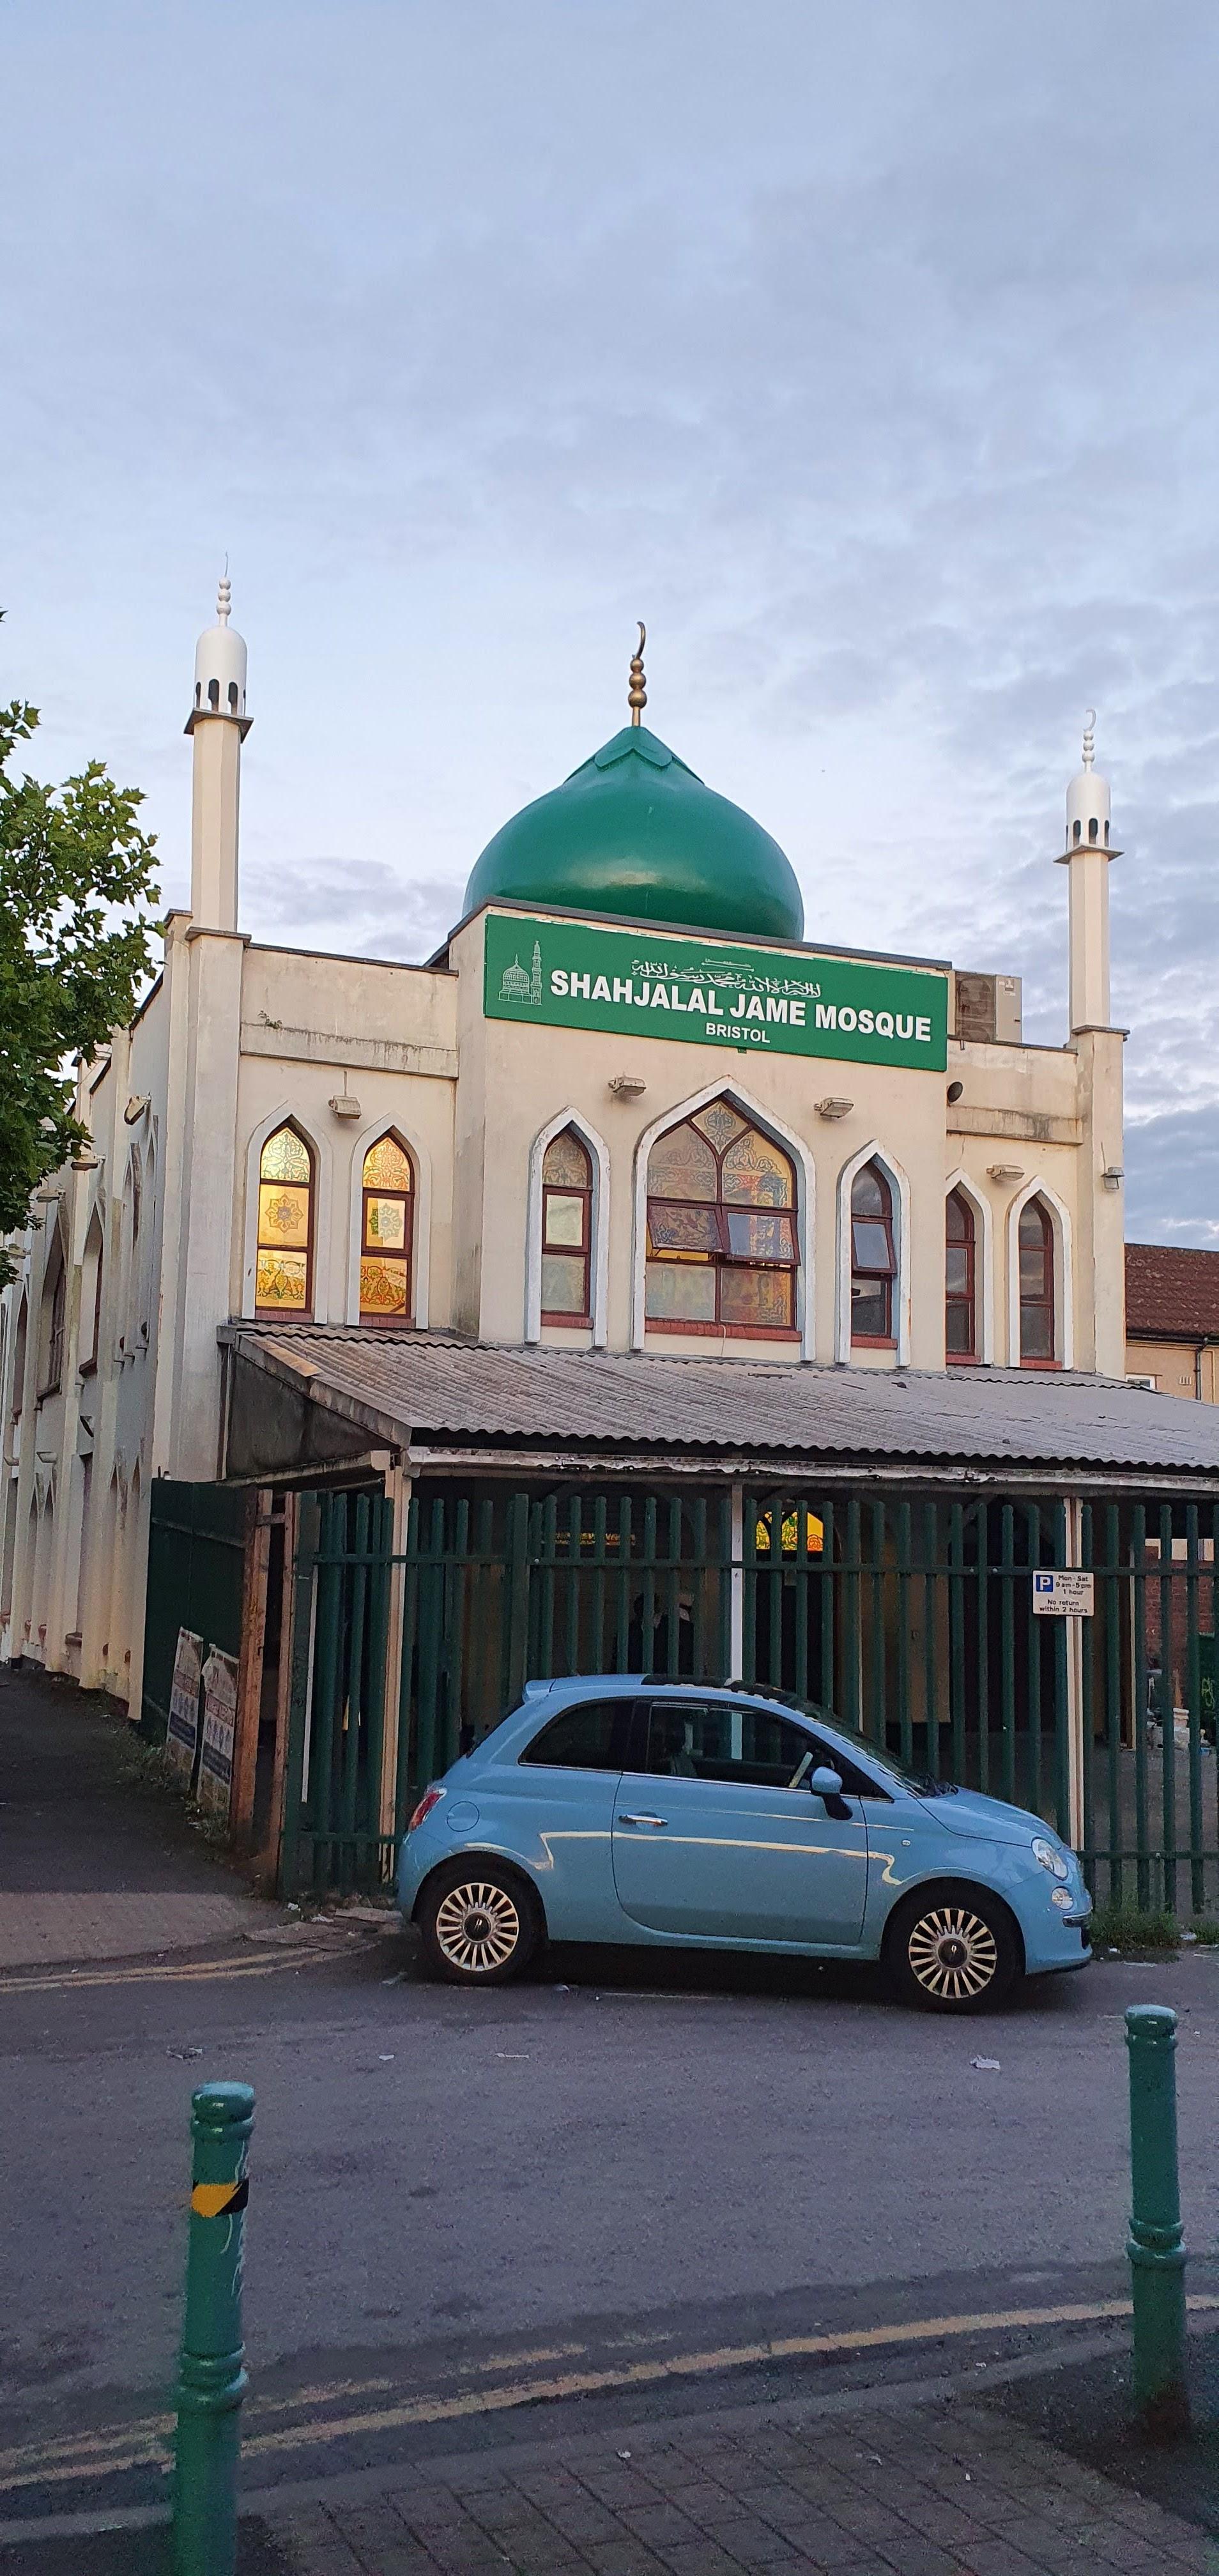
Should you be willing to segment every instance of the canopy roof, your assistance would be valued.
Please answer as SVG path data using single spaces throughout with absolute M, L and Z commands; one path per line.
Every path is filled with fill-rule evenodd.
M 419 1456 L 507 1454 L 550 1472 L 588 1462 L 664 1470 L 865 1478 L 876 1474 L 971 1487 L 1192 1492 L 1219 1498 L 1219 1407 L 1165 1397 L 1094 1376 L 973 1369 L 939 1373 L 644 1356 L 481 1345 L 456 1335 L 273 1324 L 221 1327 L 242 1377 L 241 1401 L 230 1406 L 228 1473 L 246 1477 L 320 1464 L 327 1442 L 334 1461 L 379 1443 Z M 298 1444 L 296 1455 L 270 1455 L 279 1441 Z

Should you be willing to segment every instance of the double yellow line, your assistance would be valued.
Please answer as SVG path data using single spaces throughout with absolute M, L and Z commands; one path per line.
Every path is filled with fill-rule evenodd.
M 19 1972 L 0 1977 L 0 1994 L 46 1993 L 150 1982 L 207 1982 L 254 1976 L 264 1976 L 348 1954 L 328 1946 L 314 1946 L 255 1952 L 246 1957 L 220 1962 L 147 1962 L 108 1969 L 100 1963 L 87 1969 L 64 1967 L 33 1975 Z
M 394 2383 L 385 2377 L 305 2389 L 290 2398 L 254 2402 L 242 2454 L 249 2459 L 328 2442 L 495 2414 L 541 2402 L 639 2390 L 678 2380 L 709 2377 L 779 2361 L 840 2358 L 952 2339 L 1022 2330 L 1106 2323 L 1130 2317 L 1132 2304 L 1125 2298 L 903 2320 L 857 2330 L 777 2337 L 555 2373 L 549 2377 L 515 2377 L 492 2386 L 428 2392 L 350 2411 L 354 2401 L 388 2394 Z M 116 2476 L 139 2466 L 167 2464 L 174 2419 L 158 2414 L 107 2434 L 81 2434 L 0 2454 L 0 2490 Z M 517 2371 L 560 2359 L 581 2360 L 588 2347 L 570 2345 L 516 2356 Z M 1196 2294 L 1186 2301 L 1191 2313 L 1219 2311 L 1219 2294 Z M 269 2418 L 344 2407 L 349 2411 L 310 2414 L 302 2421 L 274 2424 Z M 468 2366 L 474 2375 L 489 2367 L 512 2368 L 511 2357 L 498 2355 L 493 2363 Z

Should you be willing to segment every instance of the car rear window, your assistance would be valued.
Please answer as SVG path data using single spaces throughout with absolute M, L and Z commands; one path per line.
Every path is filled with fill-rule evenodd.
M 625 1766 L 633 1703 L 628 1696 L 582 1703 L 566 1708 L 539 1732 L 518 1757 L 522 1763 L 614 1772 L 620 1772 Z

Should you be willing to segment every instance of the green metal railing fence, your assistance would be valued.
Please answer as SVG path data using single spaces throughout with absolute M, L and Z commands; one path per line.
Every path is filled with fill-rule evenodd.
M 417 1792 L 514 1704 L 527 1677 L 638 1671 L 762 1682 L 819 1702 L 917 1770 L 1030 1807 L 1081 1847 L 1097 1899 L 1198 1914 L 1219 1903 L 1219 1763 L 1215 1751 L 1216 1507 L 841 1492 L 610 1487 L 521 1489 L 436 1482 L 417 1487 L 397 1555 L 388 1503 L 377 1493 L 305 1498 L 295 1579 L 294 1663 L 283 1877 L 290 1886 L 351 1886 L 383 1877 Z M 1094 1611 L 1078 1621 L 1033 1612 L 1033 1570 L 1073 1564 L 1093 1573 Z

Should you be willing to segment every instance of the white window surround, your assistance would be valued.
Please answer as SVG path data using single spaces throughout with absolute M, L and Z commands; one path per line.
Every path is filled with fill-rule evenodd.
M 660 1137 L 717 1099 L 725 1098 L 744 1118 L 767 1134 L 791 1156 L 799 1174 L 795 1212 L 798 1265 L 796 1277 L 796 1314 L 802 1361 L 814 1358 L 815 1315 L 813 1249 L 815 1238 L 816 1175 L 812 1155 L 804 1141 L 769 1109 L 759 1104 L 738 1081 L 720 1078 L 663 1113 L 639 1136 L 635 1160 L 632 1265 L 632 1349 L 644 1349 L 647 1239 L 647 1176 L 651 1151 Z M 733 1333 L 732 1340 L 749 1338 Z
M 537 1344 L 541 1337 L 542 1210 L 542 1170 L 546 1149 L 556 1137 L 570 1127 L 589 1151 L 592 1165 L 590 1272 L 593 1347 L 604 1347 L 607 1337 L 610 1158 L 608 1146 L 581 1112 L 569 1106 L 552 1118 L 532 1141 L 529 1164 L 526 1233 L 525 1321 L 524 1341 Z
M 1073 1276 L 1071 1223 L 1068 1210 L 1047 1182 L 1038 1176 L 1030 1180 L 1010 1203 L 1007 1216 L 1008 1238 L 1008 1366 L 1020 1368 L 1019 1221 L 1024 1208 L 1033 1200 L 1041 1200 L 1050 1215 L 1053 1240 L 1055 1339 L 1056 1364 L 1064 1370 L 1074 1367 L 1073 1308 Z
M 879 1140 L 873 1138 L 850 1159 L 839 1175 L 837 1195 L 837 1281 L 835 1355 L 838 1362 L 850 1364 L 852 1356 L 852 1263 L 851 1192 L 855 1177 L 869 1162 L 877 1162 L 888 1181 L 895 1199 L 897 1271 L 894 1296 L 895 1364 L 901 1367 L 909 1363 L 911 1331 L 910 1294 L 910 1189 L 904 1170 Z
M 241 1319 L 254 1319 L 256 1304 L 256 1268 L 259 1162 L 263 1146 L 282 1124 L 292 1123 L 310 1148 L 314 1159 L 313 1258 L 313 1298 L 311 1321 L 322 1323 L 329 1320 L 327 1264 L 326 1255 L 330 1240 L 332 1161 L 328 1140 L 318 1140 L 292 1101 L 282 1101 L 253 1131 L 246 1150 Z
M 956 1191 L 968 1202 L 975 1220 L 975 1302 L 978 1346 L 976 1359 L 984 1365 L 993 1365 L 995 1336 L 994 1293 L 993 1217 L 990 1205 L 963 1169 L 958 1169 L 945 1182 L 945 1202 Z
M 351 1324 L 359 1324 L 360 1249 L 362 1228 L 362 1178 L 364 1158 L 372 1146 L 385 1136 L 392 1137 L 410 1157 L 414 1178 L 413 1238 L 411 1260 L 412 1322 L 419 1329 L 427 1328 L 430 1310 L 430 1240 L 432 1181 L 431 1159 L 426 1149 L 398 1120 L 381 1118 L 368 1124 L 356 1138 L 351 1153 L 347 1275 L 345 1295 L 346 1320 Z

